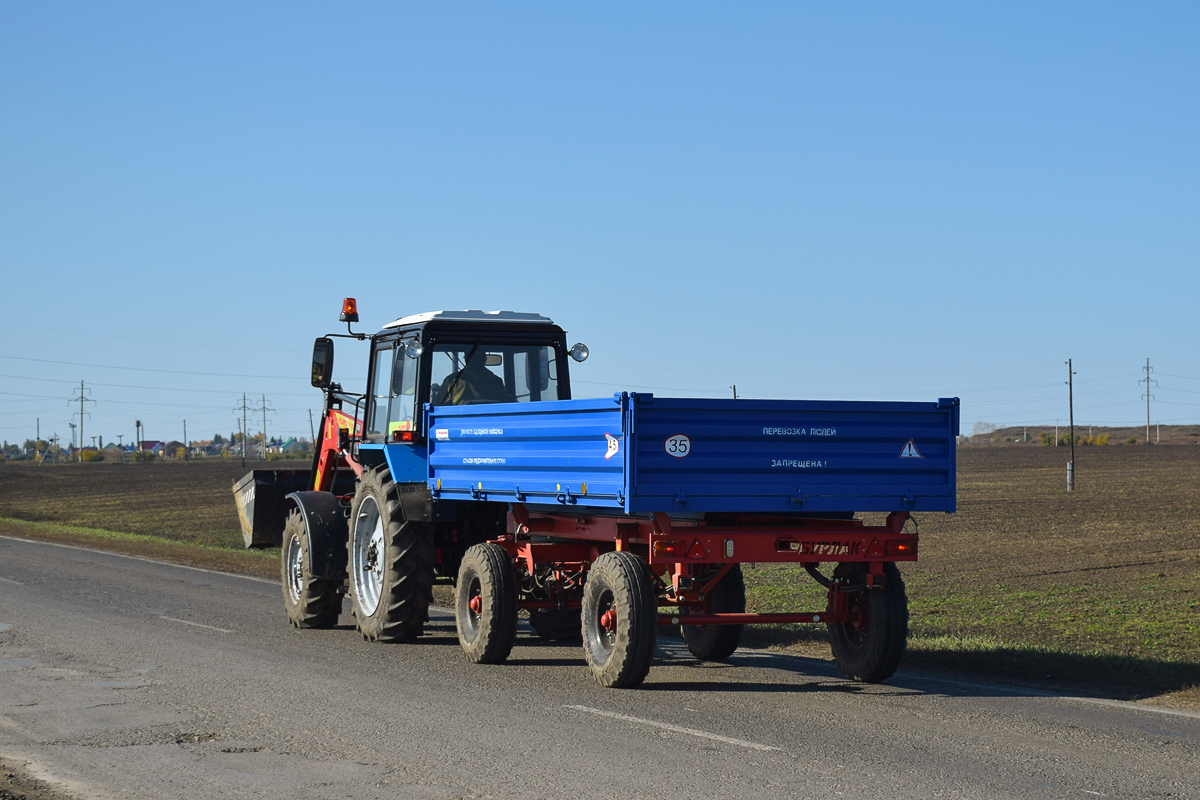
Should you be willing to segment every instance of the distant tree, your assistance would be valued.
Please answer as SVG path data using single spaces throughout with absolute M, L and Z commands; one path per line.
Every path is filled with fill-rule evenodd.
M 212 440 L 212 444 L 217 445 L 224 443 L 226 440 L 218 433 L 214 435 Z
M 971 436 L 980 435 L 984 435 L 992 433 L 1000 428 L 998 424 L 979 421 L 975 423 Z

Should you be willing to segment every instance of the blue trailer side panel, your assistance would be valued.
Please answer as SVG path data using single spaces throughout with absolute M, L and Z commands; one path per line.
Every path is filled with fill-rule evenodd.
M 443 499 L 484 499 L 565 505 L 584 505 L 623 510 L 627 493 L 625 451 L 625 401 L 611 398 L 523 403 L 428 407 L 429 484 L 434 496 Z
M 631 451 L 635 466 L 632 512 L 669 511 L 740 512 L 955 511 L 955 437 L 957 433 L 957 399 L 928 403 L 676 399 L 636 395 L 631 401 Z
M 622 394 L 611 400 L 583 400 L 429 408 L 429 483 L 436 496 L 446 499 L 484 499 L 617 510 L 640 514 L 658 511 L 681 513 L 720 512 L 752 513 L 955 510 L 955 437 L 958 431 L 958 399 L 919 403 L 681 399 Z

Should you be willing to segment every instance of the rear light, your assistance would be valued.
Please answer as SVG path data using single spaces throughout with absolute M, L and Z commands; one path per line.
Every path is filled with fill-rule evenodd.
M 392 435 L 392 441 L 400 443 L 413 443 L 418 442 L 415 431 L 409 430 L 395 430 Z
M 343 302 L 342 311 L 338 321 L 350 323 L 358 322 L 359 318 L 357 310 L 356 298 L 345 298 Z
M 916 543 L 893 539 L 885 541 L 884 546 L 885 553 L 889 556 L 901 557 L 904 556 L 914 556 L 917 552 L 917 547 Z
M 654 542 L 652 550 L 654 557 L 660 557 L 670 555 L 678 555 L 682 556 L 685 552 L 685 542 L 673 540 L 658 540 Z

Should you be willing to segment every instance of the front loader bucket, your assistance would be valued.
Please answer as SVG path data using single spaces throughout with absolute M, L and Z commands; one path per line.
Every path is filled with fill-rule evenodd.
M 286 498 L 289 493 L 310 489 L 310 469 L 274 469 L 251 471 L 233 486 L 245 547 L 250 548 L 279 547 L 282 543 L 282 535 L 290 505 Z

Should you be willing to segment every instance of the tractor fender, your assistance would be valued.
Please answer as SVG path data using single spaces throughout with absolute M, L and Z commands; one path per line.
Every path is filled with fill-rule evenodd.
M 347 576 L 348 545 L 349 531 L 346 516 L 337 496 L 330 492 L 314 491 L 292 492 L 285 497 L 298 509 L 303 520 L 310 556 L 312 575 L 321 579 L 344 580 Z

